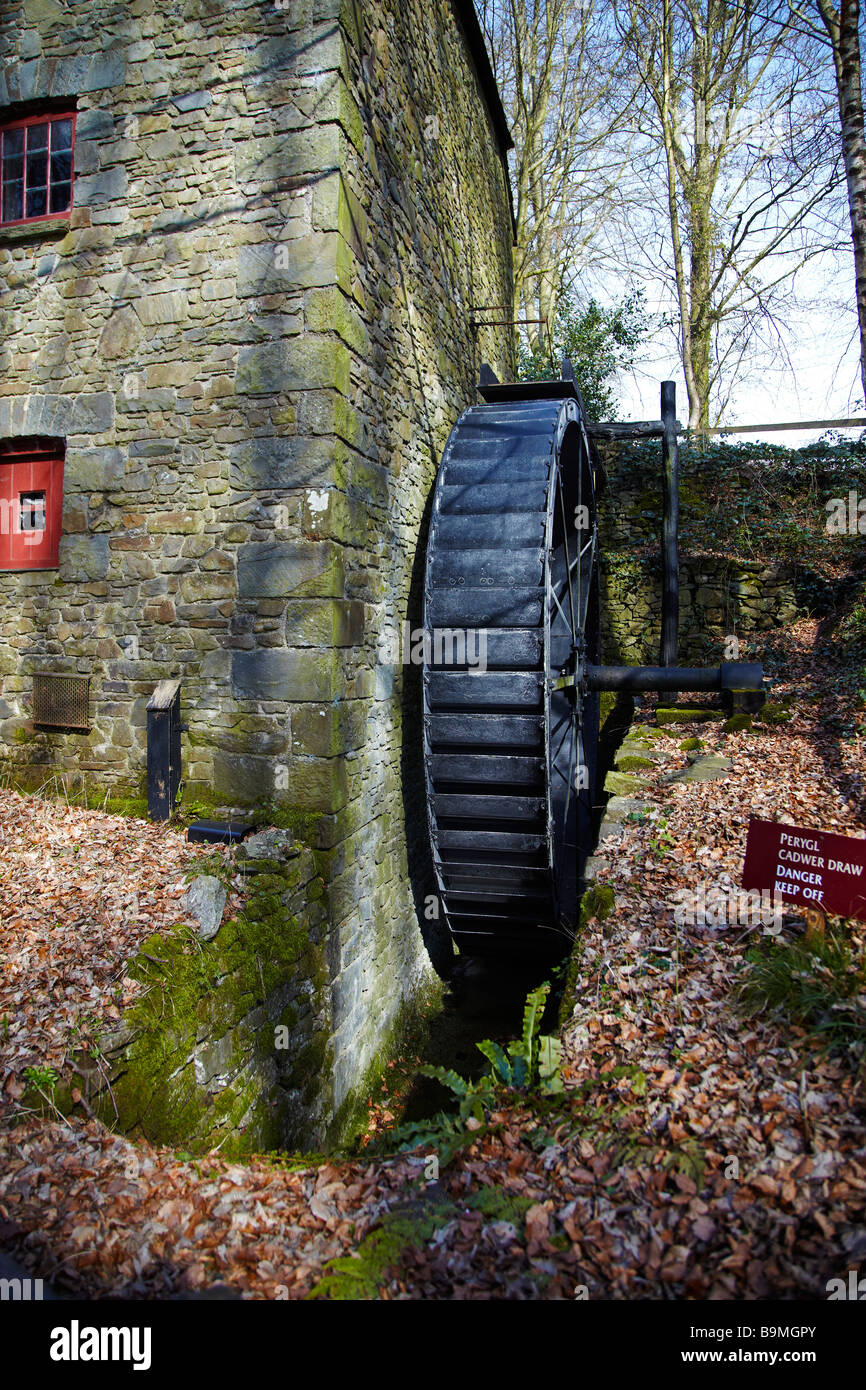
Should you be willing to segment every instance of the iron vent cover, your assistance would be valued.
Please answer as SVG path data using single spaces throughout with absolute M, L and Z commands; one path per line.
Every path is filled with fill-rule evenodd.
M 89 712 L 89 676 L 44 672 L 33 675 L 32 720 L 34 726 L 88 731 L 90 727 Z

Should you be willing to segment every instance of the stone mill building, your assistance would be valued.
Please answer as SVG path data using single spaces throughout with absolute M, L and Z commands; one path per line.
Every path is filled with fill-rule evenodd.
M 5 777 L 35 787 L 57 774 L 121 796 L 143 794 L 147 703 L 158 681 L 181 680 L 184 802 L 288 823 L 308 842 L 324 884 L 336 1109 L 429 969 L 421 937 L 420 801 L 416 674 L 382 640 L 420 617 L 420 548 L 436 465 L 457 413 L 474 399 L 481 360 L 508 377 L 510 332 L 483 309 L 510 303 L 512 220 L 505 166 L 509 137 L 471 0 L 4 0 L 0 31 L 0 754 Z

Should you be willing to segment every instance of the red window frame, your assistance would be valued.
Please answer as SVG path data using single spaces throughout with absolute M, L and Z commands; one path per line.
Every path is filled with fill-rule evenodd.
M 59 545 L 62 523 L 63 474 L 65 455 L 65 441 L 40 437 L 29 437 L 0 442 L 0 572 L 57 569 L 59 564 Z M 33 529 L 22 528 L 22 496 L 44 494 L 44 526 Z
M 74 189 L 74 157 L 76 126 L 76 110 L 70 109 L 45 111 L 8 121 L 0 121 L 0 228 L 19 226 L 31 223 L 50 221 L 68 217 L 73 205 Z M 5 138 L 8 132 L 21 129 L 25 130 L 23 160 L 22 210 L 26 214 L 28 189 L 27 182 L 27 129 L 44 124 L 50 125 L 61 120 L 72 120 L 72 127 L 69 150 L 70 155 L 69 198 L 67 205 L 62 210 L 7 220 L 5 213 L 2 176 Z M 51 134 L 49 129 L 45 180 L 46 209 L 50 208 L 51 180 Z

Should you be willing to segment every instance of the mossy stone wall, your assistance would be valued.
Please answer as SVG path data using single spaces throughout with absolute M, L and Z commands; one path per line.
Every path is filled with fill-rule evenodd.
M 702 468 L 693 451 L 681 451 L 680 517 L 680 662 L 697 664 L 737 659 L 731 637 L 743 645 L 760 641 L 760 634 L 789 625 L 798 616 L 798 581 L 804 566 L 788 556 L 773 559 L 772 544 L 753 560 L 745 555 L 737 531 L 742 507 L 749 507 L 760 493 L 760 483 L 746 468 L 736 480 L 737 508 L 715 490 L 711 472 Z M 655 664 L 659 661 L 662 581 L 661 544 L 662 520 L 662 471 L 660 443 L 636 448 L 608 444 L 601 449 L 606 476 L 599 508 L 604 659 L 612 663 Z M 816 509 L 816 530 L 824 520 Z M 804 478 L 801 490 L 806 495 L 808 484 Z
M 8 0 L 0 20 L 0 116 L 36 99 L 77 104 L 75 207 L 63 224 L 0 231 L 0 440 L 38 434 L 66 439 L 62 537 L 58 570 L 0 575 L 0 754 L 18 778 L 43 781 L 57 770 L 140 794 L 145 763 L 146 702 L 159 679 L 182 679 L 185 803 L 304 827 L 325 886 L 331 1110 L 345 1110 L 403 1014 L 433 979 L 418 920 L 424 885 L 417 672 L 384 656 L 381 637 L 420 613 L 419 579 L 429 498 L 445 438 L 461 409 L 473 402 L 482 358 L 504 377 L 513 372 L 507 328 L 473 328 L 473 306 L 510 301 L 512 228 L 503 154 L 457 7 L 446 0 L 324 0 L 280 6 L 249 0 Z M 88 734 L 46 733 L 30 723 L 32 674 L 40 669 L 90 675 L 92 728 Z

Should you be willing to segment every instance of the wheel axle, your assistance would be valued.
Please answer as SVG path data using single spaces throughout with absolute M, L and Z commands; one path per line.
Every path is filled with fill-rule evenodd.
M 666 666 L 612 666 L 588 665 L 583 669 L 586 688 L 593 691 L 621 691 L 628 692 L 681 690 L 692 692 L 708 692 L 726 690 L 761 690 L 763 686 L 763 669 L 760 663 L 723 663 L 717 667 L 697 668 Z

